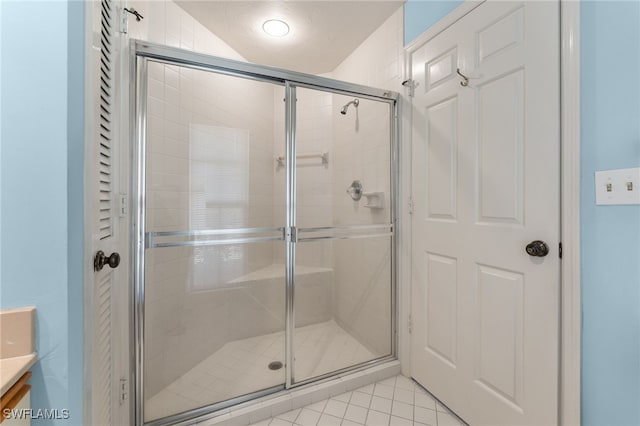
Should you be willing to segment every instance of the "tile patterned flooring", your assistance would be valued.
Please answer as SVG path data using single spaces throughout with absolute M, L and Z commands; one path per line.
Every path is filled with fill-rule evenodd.
M 357 426 L 361 425 L 376 426 L 459 426 L 466 425 L 433 398 L 433 397 L 414 381 L 402 375 L 393 377 L 352 391 L 253 424 L 252 426 Z
M 158 393 L 147 400 L 145 406 L 145 417 L 147 421 L 157 419 L 242 395 L 258 390 L 276 386 L 284 382 L 284 369 L 273 371 L 266 367 L 273 360 L 284 361 L 284 331 L 270 334 L 229 342 Z M 295 334 L 296 372 L 300 380 L 313 377 L 366 361 L 377 357 L 334 321 L 330 321 L 297 328 Z

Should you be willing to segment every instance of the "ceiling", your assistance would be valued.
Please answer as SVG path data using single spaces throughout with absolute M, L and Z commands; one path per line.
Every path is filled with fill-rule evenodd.
M 353 1 L 261 1 L 176 0 L 176 3 L 250 62 L 303 72 L 317 74 L 330 72 L 338 65 L 376 29 L 403 4 L 405 0 Z M 262 24 L 269 19 L 281 19 L 290 26 L 289 35 L 279 38 L 268 36 L 262 29 Z

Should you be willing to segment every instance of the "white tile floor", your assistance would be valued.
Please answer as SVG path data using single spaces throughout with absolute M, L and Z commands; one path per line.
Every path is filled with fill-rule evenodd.
M 401 375 L 400 375 L 310 405 L 303 408 L 294 410 L 254 424 L 252 426 L 355 426 L 361 425 L 376 426 L 464 426 L 461 421 L 412 380 Z
M 284 369 L 273 371 L 266 368 L 271 361 L 284 361 L 284 331 L 270 334 L 230 342 L 225 345 L 161 391 L 147 400 L 145 406 L 145 419 L 149 421 L 204 406 L 266 388 L 279 385 L 284 382 Z M 294 341 L 296 357 L 296 377 L 302 380 L 360 363 L 378 357 L 332 320 L 327 322 L 296 328 Z

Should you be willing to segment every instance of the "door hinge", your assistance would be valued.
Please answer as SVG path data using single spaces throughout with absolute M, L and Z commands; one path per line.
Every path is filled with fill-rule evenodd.
M 413 329 L 413 327 L 412 316 L 410 315 L 408 316 L 407 325 L 407 329 L 409 334 L 411 334 Z
M 410 215 L 413 214 L 414 210 L 414 202 L 412 196 L 409 196 L 408 201 L 408 211 Z
M 563 255 L 563 246 L 561 241 L 559 244 L 559 258 L 562 259 Z
M 415 88 L 418 87 L 419 83 L 411 79 L 408 79 L 404 81 L 403 80 L 402 85 L 409 88 L 409 95 L 410 97 L 414 97 L 415 93 Z
M 120 388 L 119 390 L 120 394 L 119 400 L 121 405 L 122 404 L 127 400 L 128 400 L 128 380 L 124 378 L 120 378 Z
M 128 200 L 127 194 L 119 194 L 119 206 L 118 204 L 119 217 L 126 217 L 128 213 L 128 204 L 127 200 Z
M 136 9 L 132 8 L 128 8 L 124 7 L 121 12 L 120 32 L 127 35 L 128 29 L 128 14 L 133 15 L 138 23 L 144 18 Z
M 122 8 L 121 10 L 120 23 L 120 27 L 119 32 L 123 34 L 127 34 L 128 32 L 128 12 L 126 8 Z

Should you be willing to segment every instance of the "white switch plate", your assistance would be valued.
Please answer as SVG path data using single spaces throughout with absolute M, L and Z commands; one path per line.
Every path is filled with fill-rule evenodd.
M 638 168 L 623 169 L 600 171 L 595 171 L 596 205 L 640 205 L 640 167 Z

